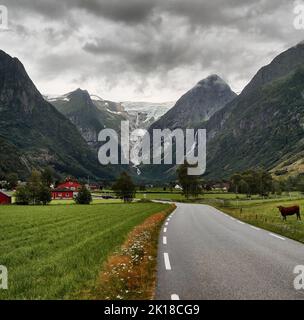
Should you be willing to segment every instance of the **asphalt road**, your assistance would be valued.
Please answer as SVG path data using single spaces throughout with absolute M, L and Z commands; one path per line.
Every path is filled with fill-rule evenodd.
M 177 209 L 163 227 L 160 236 L 160 241 L 158 257 L 158 274 L 156 299 L 171 300 L 205 300 L 280 299 L 304 299 L 304 290 L 295 291 L 293 283 L 296 276 L 293 272 L 296 265 L 304 265 L 304 245 L 297 242 L 271 233 L 240 222 L 209 206 L 190 204 L 177 204 Z

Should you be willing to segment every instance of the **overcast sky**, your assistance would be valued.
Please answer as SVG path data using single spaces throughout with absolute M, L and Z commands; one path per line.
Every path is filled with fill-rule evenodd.
M 175 101 L 199 81 L 209 75 L 215 73 L 221 76 L 236 92 L 240 92 L 260 67 L 270 62 L 276 55 L 304 39 L 304 30 L 300 31 L 294 28 L 294 1 L 283 0 L 95 0 L 0 0 L 0 4 L 7 5 L 9 12 L 9 31 L 0 31 L 0 48 L 23 62 L 30 76 L 43 94 L 63 94 L 80 87 L 104 98 L 116 101 Z

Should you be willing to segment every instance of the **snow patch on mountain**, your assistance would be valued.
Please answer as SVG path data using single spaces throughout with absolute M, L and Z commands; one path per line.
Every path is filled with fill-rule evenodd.
M 152 123 L 156 121 L 160 118 L 166 113 L 174 106 L 174 102 L 155 103 L 145 102 L 122 102 L 122 105 L 126 112 L 129 114 L 133 121 L 133 127 L 136 129 L 145 129 L 149 127 Z

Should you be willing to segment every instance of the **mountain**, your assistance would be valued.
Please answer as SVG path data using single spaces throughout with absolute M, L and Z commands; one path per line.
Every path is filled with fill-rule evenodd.
M 152 137 L 154 129 L 168 129 L 173 130 L 179 128 L 183 129 L 190 128 L 196 128 L 197 124 L 207 120 L 218 111 L 225 107 L 225 105 L 233 100 L 237 96 L 225 82 L 218 75 L 211 75 L 205 79 L 201 80 L 197 85 L 185 94 L 176 102 L 175 106 L 157 121 L 152 124 L 149 129 L 150 135 Z M 164 179 L 166 180 L 175 178 L 176 164 L 172 165 L 144 165 L 140 166 L 140 170 L 142 179 L 162 181 L 160 180 Z M 173 159 L 175 156 L 175 152 L 173 147 Z
M 201 118 L 204 114 L 192 113 L 202 120 L 195 123 L 188 115 L 183 119 L 180 110 L 187 112 L 186 108 L 174 108 L 150 128 L 173 128 L 180 127 L 184 128 L 194 123 L 196 129 L 207 128 L 207 171 L 205 175 L 205 179 L 222 179 L 228 178 L 234 173 L 253 168 L 262 167 L 270 171 L 276 176 L 304 173 L 304 43 L 300 43 L 278 55 L 270 64 L 261 68 L 241 93 L 212 115 Z M 153 166 L 143 167 L 142 172 L 147 177 L 157 179 L 164 177 L 168 179 L 174 177 L 176 166 Z
M 150 130 L 155 129 L 162 129 L 166 128 L 170 129 L 183 128 L 191 127 L 198 122 L 205 121 L 209 119 L 216 112 L 224 107 L 227 103 L 231 101 L 237 96 L 224 81 L 218 75 L 212 75 L 201 81 L 193 88 L 181 97 L 177 102 L 174 107 L 170 110 L 150 127 Z
M 214 178 L 226 178 L 235 172 L 245 170 L 251 167 L 263 167 L 274 172 L 286 172 L 295 165 L 304 162 L 304 155 L 303 151 L 304 141 L 304 44 L 300 43 L 279 55 L 268 65 L 259 70 L 252 80 L 245 88 L 239 96 L 217 113 L 206 123 L 202 123 L 197 127 L 206 127 L 208 135 L 207 156 L 207 177 Z
M 146 128 L 163 114 L 170 108 L 166 103 L 160 104 L 147 103 L 143 102 L 138 103 L 134 102 L 118 103 L 111 101 L 105 100 L 95 95 L 91 95 L 85 90 L 77 89 L 76 91 L 57 97 L 45 97 L 48 101 L 54 105 L 58 111 L 68 118 L 78 129 L 81 134 L 91 148 L 96 151 L 100 145 L 98 142 L 98 135 L 101 130 L 105 128 L 109 128 L 114 129 L 120 135 L 121 121 L 129 121 L 131 130 Z M 140 138 L 130 141 L 130 147 L 135 148 L 140 142 Z M 124 169 L 130 172 L 136 174 L 136 170 L 125 166 Z M 118 149 L 121 150 L 121 145 Z
M 98 146 L 98 135 L 101 130 L 106 128 L 110 128 L 119 132 L 121 121 L 126 120 L 127 116 L 122 107 L 118 104 L 110 101 L 106 101 L 96 96 L 92 96 L 85 90 L 77 89 L 77 90 L 60 97 L 47 98 L 49 102 L 55 106 L 57 110 L 69 119 L 76 126 L 83 137 L 91 147 L 92 146 L 95 150 Z
M 98 164 L 97 157 L 90 149 L 85 141 L 81 136 L 75 126 L 54 107 L 44 99 L 29 77 L 23 65 L 17 58 L 13 58 L 4 52 L 0 51 L 0 163 L 0 173 L 17 172 L 23 178 L 28 175 L 29 171 L 34 168 L 42 168 L 48 165 L 53 167 L 57 172 L 82 177 L 90 176 L 108 179 L 113 177 L 112 172 Z

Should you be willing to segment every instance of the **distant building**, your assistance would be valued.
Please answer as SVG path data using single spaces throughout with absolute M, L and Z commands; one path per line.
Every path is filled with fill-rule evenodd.
M 92 191 L 100 190 L 101 189 L 100 185 L 96 184 L 91 184 L 87 185 L 87 188 Z
M 56 189 L 64 189 L 62 190 L 67 189 L 73 191 L 77 191 L 81 188 L 81 184 L 75 181 L 65 181 L 65 182 L 58 185 Z
M 227 182 L 224 182 L 220 183 L 214 184 L 212 189 L 216 191 L 216 190 L 220 191 L 227 192 L 230 190 L 231 186 L 231 184 Z
M 8 194 L 3 191 L 0 190 L 0 205 L 11 204 L 12 202 L 12 197 Z
M 56 188 L 51 191 L 52 195 L 52 199 L 55 200 L 71 200 L 77 195 L 77 191 L 70 190 L 66 188 Z
M 52 188 L 51 192 L 52 194 L 52 199 L 55 200 L 70 200 L 74 199 L 77 195 L 80 188 L 81 188 L 81 184 L 74 180 L 74 182 L 71 178 L 67 178 L 65 182 L 58 184 L 57 188 Z
M 181 186 L 177 184 L 175 187 L 176 190 L 182 190 L 182 187 Z

